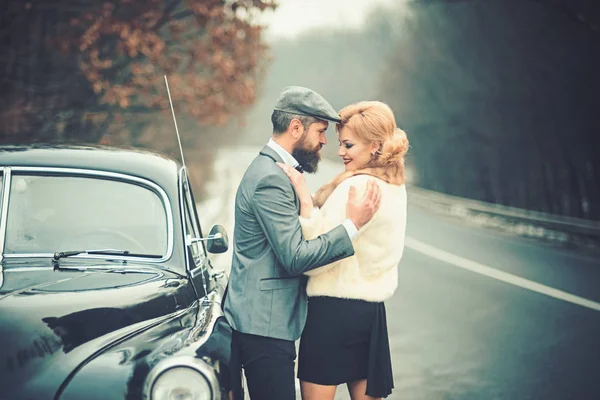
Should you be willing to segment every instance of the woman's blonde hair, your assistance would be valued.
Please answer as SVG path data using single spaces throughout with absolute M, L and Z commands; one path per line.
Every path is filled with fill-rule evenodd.
M 340 111 L 341 122 L 335 126 L 338 135 L 344 127 L 348 128 L 364 142 L 369 144 L 374 143 L 379 143 L 379 149 L 375 154 L 373 164 L 383 165 L 397 163 L 401 164 L 402 175 L 404 175 L 404 157 L 409 147 L 408 139 L 405 132 L 397 127 L 394 115 L 391 109 L 387 104 L 377 101 L 364 101 L 347 106 Z
M 378 147 L 370 162 L 359 170 L 343 172 L 327 184 L 320 188 L 315 195 L 313 200 L 316 206 L 320 207 L 339 184 L 344 180 L 354 175 L 365 174 L 375 176 L 389 183 L 399 185 L 405 183 L 405 155 L 409 148 L 409 144 L 406 133 L 401 129 L 397 127 L 394 115 L 391 109 L 387 104 L 377 101 L 363 101 L 344 107 L 339 113 L 341 121 L 335 128 L 338 135 L 344 127 L 349 129 L 364 142 L 368 144 L 377 143 Z

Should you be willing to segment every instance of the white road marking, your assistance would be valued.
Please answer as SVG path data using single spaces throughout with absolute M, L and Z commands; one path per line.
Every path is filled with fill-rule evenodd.
M 561 300 L 600 312 L 600 303 L 571 294 L 518 276 L 510 274 L 447 252 L 412 238 L 406 236 L 405 241 L 405 246 L 422 253 L 428 256 L 467 270 L 516 286 L 542 294 Z

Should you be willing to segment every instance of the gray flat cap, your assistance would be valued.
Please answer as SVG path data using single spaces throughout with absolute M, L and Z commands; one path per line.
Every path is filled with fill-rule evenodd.
M 274 108 L 274 110 L 300 115 L 311 116 L 320 119 L 339 123 L 341 119 L 338 113 L 334 109 L 322 96 L 310 89 L 299 86 L 288 86 L 283 89 Z

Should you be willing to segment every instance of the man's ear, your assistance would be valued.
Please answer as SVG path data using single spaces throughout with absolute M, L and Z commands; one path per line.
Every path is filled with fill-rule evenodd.
M 293 118 L 290 122 L 289 127 L 288 125 L 288 130 L 293 138 L 297 141 L 300 139 L 304 131 L 304 128 L 302 123 L 299 119 L 295 118 Z

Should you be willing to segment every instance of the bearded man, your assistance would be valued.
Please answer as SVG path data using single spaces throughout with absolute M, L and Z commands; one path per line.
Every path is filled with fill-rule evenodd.
M 352 239 L 361 227 L 369 221 L 379 206 L 379 188 L 375 186 L 368 190 L 360 201 L 349 200 L 347 206 L 347 218 L 344 223 L 313 240 L 304 240 L 298 217 L 300 208 L 299 200 L 289 179 L 276 163 L 283 163 L 308 173 L 316 173 L 322 146 L 327 143 L 326 134 L 329 122 L 340 122 L 340 116 L 321 95 L 305 87 L 291 86 L 283 89 L 272 114 L 273 135 L 245 172 L 236 194 L 232 266 L 223 308 L 225 316 L 232 329 L 232 359 L 237 359 L 244 370 L 251 400 L 273 399 L 284 400 L 295 399 L 294 363 L 296 356 L 294 341 L 300 337 L 306 321 L 307 303 L 305 272 L 353 255 Z

